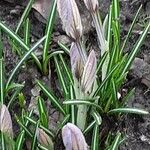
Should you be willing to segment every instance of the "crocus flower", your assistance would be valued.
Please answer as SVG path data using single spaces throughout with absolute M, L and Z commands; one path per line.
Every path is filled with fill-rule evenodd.
M 79 128 L 73 124 L 71 123 L 67 123 L 62 129 L 62 136 L 64 145 L 66 149 L 67 150 L 88 150 L 88 146 L 86 142 L 83 134 Z
M 77 5 L 75 1 L 76 0 L 57 0 L 57 9 L 60 17 L 62 21 L 62 23 L 67 35 L 76 41 L 81 37 L 82 33 L 82 28 L 81 19 Z

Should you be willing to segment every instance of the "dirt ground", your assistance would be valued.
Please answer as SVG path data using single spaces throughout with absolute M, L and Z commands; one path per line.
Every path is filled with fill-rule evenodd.
M 133 70 L 129 74 L 127 83 L 123 87 L 127 89 L 130 88 L 135 88 L 135 93 L 133 98 L 129 101 L 128 106 L 131 107 L 142 108 L 142 109 L 150 111 L 150 84 L 145 84 L 142 79 L 146 77 L 146 83 L 150 82 L 150 70 L 144 69 L 150 67 L 150 34 L 149 34 L 137 57 L 145 64 L 145 68 L 139 68 L 139 65 L 135 66 Z M 120 146 L 120 150 L 150 150 L 150 117 L 148 116 L 130 115 L 126 115 L 122 121 L 121 125 L 125 134 L 127 137 L 126 141 Z M 121 16 L 122 28 L 122 40 L 127 32 L 128 28 L 131 23 L 136 12 L 141 3 L 143 4 L 143 8 L 141 13 L 137 24 L 126 50 L 127 53 L 135 42 L 140 33 L 143 28 L 144 24 L 147 20 L 148 16 L 150 16 L 150 0 L 121 0 Z M 0 20 L 7 25 L 13 30 L 15 30 L 16 26 L 25 7 L 27 1 L 23 1 L 7 0 L 8 1 L 2 0 L 0 2 Z M 26 82 L 24 92 L 27 99 L 28 105 L 29 105 L 32 94 L 31 95 L 31 90 L 34 86 L 34 83 L 31 81 L 35 78 L 43 78 L 36 68 L 32 64 L 32 67 L 27 65 L 26 68 L 19 72 L 17 79 L 20 82 L 25 80 Z M 9 73 L 15 65 L 18 60 L 18 57 L 12 51 L 5 35 L 3 35 L 3 40 L 5 48 L 4 49 L 4 54 L 7 73 Z M 35 39 L 43 35 L 45 26 L 42 22 L 35 18 L 33 10 L 30 14 L 31 21 L 32 25 L 32 38 Z M 100 0 L 100 4 L 101 4 L 100 8 L 102 12 L 102 16 L 104 16 L 109 8 L 110 0 Z M 59 35 L 64 34 L 58 25 L 55 30 L 55 35 Z M 55 123 L 56 116 L 58 119 L 58 114 L 54 112 L 51 113 L 55 114 L 52 119 Z M 17 131 L 17 127 L 15 127 L 16 133 Z M 139 76 L 138 72 L 142 73 Z M 90 35 L 87 36 L 90 38 Z M 90 31 L 90 26 L 89 29 Z

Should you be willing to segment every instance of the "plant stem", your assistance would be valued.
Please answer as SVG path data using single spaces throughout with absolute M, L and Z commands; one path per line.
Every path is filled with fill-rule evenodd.
M 106 40 L 105 39 L 104 34 L 102 28 L 102 24 L 100 18 L 99 12 L 98 11 L 95 13 L 90 14 L 92 15 L 93 20 L 97 33 L 100 44 L 101 54 L 102 57 L 106 51 L 109 51 L 109 48 Z M 102 66 L 102 81 L 105 79 L 107 71 L 107 69 L 109 61 L 109 55 L 108 55 L 105 60 L 104 64 Z
M 78 49 L 79 53 L 84 64 L 86 63 L 87 57 L 85 49 L 83 49 L 81 41 L 80 40 L 76 42 L 76 45 Z
M 77 126 L 83 131 L 84 131 L 86 123 L 87 115 L 87 106 L 85 105 L 79 105 L 78 108 L 77 121 Z

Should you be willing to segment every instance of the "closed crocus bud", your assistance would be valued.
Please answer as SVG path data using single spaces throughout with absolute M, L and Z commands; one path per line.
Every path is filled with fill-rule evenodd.
M 98 0 L 84 0 L 84 2 L 87 8 L 91 13 L 96 12 L 97 8 L 98 10 L 99 4 Z
M 5 134 L 11 138 L 13 138 L 13 134 L 12 123 L 11 117 L 8 109 L 6 106 L 7 105 L 1 105 L 0 108 L 0 131 Z
M 78 127 L 71 123 L 67 123 L 67 125 L 65 125 L 62 129 L 62 134 L 63 142 L 65 146 L 66 150 L 88 150 L 88 146 L 83 135 L 81 131 Z
M 40 144 L 49 150 L 53 150 L 54 148 L 54 147 L 53 143 L 51 139 L 42 129 L 38 128 L 36 132 L 37 136 L 37 139 Z
M 88 59 L 84 67 L 84 71 L 83 72 L 81 82 L 82 91 L 85 93 L 87 93 L 91 91 L 91 88 L 96 79 L 96 71 L 97 63 L 96 56 L 94 50 L 92 50 L 89 55 L 88 58 Z
M 82 32 L 82 28 L 81 19 L 77 5 L 75 1 L 76 0 L 57 0 L 57 8 L 58 12 L 63 24 L 63 26 L 68 36 L 75 40 L 79 40 L 80 36 L 81 38 Z
M 77 47 L 76 43 L 72 43 L 70 50 L 71 67 L 72 71 L 74 77 L 79 81 L 82 75 L 84 66 L 83 63 L 83 62 L 79 53 L 78 47 Z

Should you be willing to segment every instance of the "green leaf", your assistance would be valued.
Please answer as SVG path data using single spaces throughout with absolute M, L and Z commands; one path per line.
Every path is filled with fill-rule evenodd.
M 37 132 L 36 132 L 39 125 L 39 122 L 37 122 L 36 125 L 35 132 L 34 130 L 34 135 L 32 139 L 32 141 L 31 150 L 35 150 L 36 149 L 37 139 Z
M 32 5 L 34 1 L 35 0 L 30 0 L 24 11 L 18 24 L 17 28 L 15 32 L 17 34 L 20 29 L 22 25 L 25 21 L 32 7 Z
M 38 126 L 46 132 L 46 133 L 52 137 L 54 137 L 54 133 L 53 133 L 49 130 L 43 126 L 41 125 Z M 28 116 L 24 116 L 28 121 L 35 125 L 36 125 L 36 121 L 35 121 L 29 117 Z
M 108 53 L 106 51 L 100 59 L 98 63 L 96 73 L 99 73 L 101 68 L 102 68 L 103 65 L 108 55 Z
M 74 125 L 76 121 L 75 110 L 75 106 L 73 104 L 71 107 L 71 121 Z M 74 94 L 73 87 L 74 86 L 70 85 L 70 98 L 73 99 L 75 98 Z
M 19 62 L 15 67 L 12 72 L 6 84 L 6 90 L 7 90 L 11 82 L 14 77 L 14 76 L 18 70 L 24 62 L 30 55 L 33 51 L 37 49 L 40 44 L 45 40 L 45 36 L 42 38 L 29 50 Z
M 63 107 L 62 106 L 62 105 L 59 101 L 52 93 L 48 88 L 39 81 L 37 81 L 37 83 L 42 90 L 49 99 L 56 107 L 61 113 L 62 111 L 62 114 L 66 115 L 66 113 Z
M 57 135 L 64 125 L 68 122 L 69 122 L 70 116 L 70 114 L 66 115 L 64 119 L 62 119 L 64 120 L 60 122 L 62 123 L 60 123 L 56 132 L 56 136 Z
M 122 70 L 122 75 L 128 70 L 135 57 L 139 50 L 148 32 L 150 27 L 150 21 L 147 26 L 143 32 L 140 36 L 138 40 L 134 46 L 131 52 L 128 57 L 128 59 L 123 71 Z
M 58 44 L 64 51 L 65 52 L 68 54 L 70 54 L 70 51 L 68 47 L 67 47 L 62 43 L 58 41 Z
M 69 101 L 64 101 L 63 104 L 68 105 L 85 105 L 92 106 L 96 108 L 101 112 L 103 111 L 101 107 L 95 103 L 89 102 L 91 101 L 81 100 L 67 100 Z
M 56 12 L 56 0 L 54 0 L 54 2 L 51 8 L 52 8 L 50 13 L 46 28 L 45 35 L 46 33 L 46 37 L 44 45 L 43 54 L 43 63 L 44 63 L 48 55 L 48 52 L 49 44 L 51 40 L 53 28 L 55 20 Z
M 64 72 L 65 71 L 69 82 L 73 85 L 73 78 L 71 72 L 71 71 L 67 65 L 67 64 L 64 59 L 62 55 L 60 53 L 59 55 L 60 59 L 64 68 Z
M 4 102 L 4 72 L 3 59 L 0 59 L 0 103 L 3 104 Z
M 100 115 L 96 110 L 92 110 L 92 115 L 94 118 L 97 124 L 97 125 L 101 125 L 102 121 L 102 119 Z
M 126 37 L 124 41 L 120 52 L 121 52 L 121 54 L 124 49 L 129 39 L 132 32 L 132 31 L 137 19 L 142 7 L 142 4 L 141 4 L 135 16 L 129 29 Z
M 42 125 L 47 128 L 48 128 L 48 118 L 47 109 L 45 105 L 44 101 L 40 96 L 38 99 L 38 106 L 40 121 L 41 125 Z
M 19 134 L 17 138 L 17 139 L 15 146 L 16 144 L 15 148 L 16 146 L 16 150 L 19 150 L 23 148 L 23 144 L 24 140 L 25 130 L 22 130 Z
M 18 94 L 18 98 L 19 102 L 18 102 L 21 108 L 25 108 L 25 97 L 23 93 L 22 92 Z
M 118 132 L 116 137 L 112 145 L 111 150 L 118 150 L 119 143 L 120 143 L 121 134 L 122 133 Z
M 62 87 L 65 99 L 67 99 L 69 94 L 65 80 L 64 75 L 63 75 L 61 67 L 59 63 L 58 64 L 58 60 L 56 56 L 54 56 L 54 59 L 57 71 L 57 74 Z
M 107 37 L 107 41 L 109 45 L 109 49 L 110 49 L 112 45 L 111 41 L 112 43 L 112 28 L 111 30 L 112 26 L 112 6 L 111 4 L 109 11 L 109 15 L 108 18 L 109 16 L 108 21 L 108 26 Z
M 28 17 L 25 22 L 24 29 L 24 41 L 25 43 L 29 48 L 30 44 L 30 21 Z
M 10 37 L 20 45 L 27 51 L 30 51 L 30 48 L 24 43 L 25 42 L 21 40 L 21 38 L 12 31 L 1 22 L 0 23 L 0 29 L 1 29 L 9 35 L 9 37 Z M 31 53 L 32 56 L 40 70 L 42 69 L 41 63 L 40 62 L 36 55 L 33 53 Z M 42 41 L 43 39 L 44 41 L 46 37 L 45 35 L 44 39 L 42 37 Z M 31 52 L 33 52 L 32 50 Z
M 94 127 L 92 139 L 91 150 L 99 150 L 99 126 L 96 122 Z
M 4 137 L 4 141 L 5 147 L 3 147 L 1 148 L 5 148 L 1 150 L 14 150 L 15 146 L 15 144 L 12 138 L 9 137 L 11 136 L 6 135 L 8 134 L 2 133 Z M 3 146 L 3 144 L 1 145 Z
M 108 83 L 107 82 L 111 77 L 111 76 L 116 70 L 118 66 L 118 64 L 116 65 L 115 66 L 106 77 L 102 82 L 100 86 L 99 86 L 94 94 L 94 96 L 97 96 L 98 94 L 104 86 L 106 84 L 104 83 Z
M 20 150 L 23 149 L 23 145 L 25 140 L 25 131 L 22 127 L 22 130 L 21 130 L 19 135 L 16 140 L 16 150 Z M 25 122 L 25 127 L 27 127 L 29 123 L 29 122 L 27 119 Z M 28 114 L 28 117 L 31 117 L 33 113 L 33 110 L 29 112 L 31 113 Z
M 123 107 L 126 103 L 126 101 L 127 103 L 130 98 L 131 97 L 134 95 L 135 89 L 134 87 L 133 89 L 128 92 L 121 101 L 120 107 Z
M 9 109 L 11 105 L 15 100 L 18 95 L 23 88 L 25 86 L 19 86 L 21 87 L 17 87 L 15 90 L 15 91 L 9 99 L 10 99 L 8 105 L 7 104 L 8 109 Z
M 91 130 L 94 126 L 96 124 L 96 120 L 95 120 L 91 122 L 83 132 L 83 134 L 87 134 L 90 130 L 91 132 Z
M 32 138 L 33 138 L 33 135 L 32 134 L 27 127 L 23 124 L 19 118 L 19 116 L 18 118 L 15 114 L 15 117 L 17 122 L 28 135 Z
M 130 113 L 135 114 L 148 115 L 150 114 L 149 112 L 141 109 L 133 108 L 119 108 L 111 110 L 107 113 L 111 114 L 109 113 Z
M 0 59 L 4 58 L 3 57 L 3 48 L 2 37 L 1 28 L 0 31 Z

